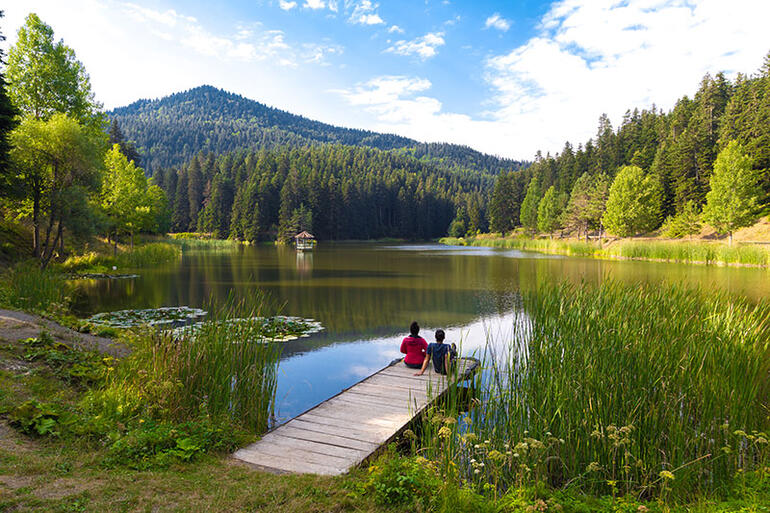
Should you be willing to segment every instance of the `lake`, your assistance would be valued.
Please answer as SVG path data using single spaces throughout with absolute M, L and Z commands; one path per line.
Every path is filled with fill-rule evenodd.
M 432 331 L 440 327 L 447 331 L 447 341 L 461 344 L 465 355 L 482 350 L 487 340 L 508 341 L 515 316 L 518 292 L 536 287 L 538 283 L 567 280 L 597 282 L 607 279 L 630 283 L 669 281 L 738 294 L 754 299 L 766 297 L 770 291 L 767 269 L 731 268 L 646 262 L 612 261 L 556 256 L 502 249 L 442 246 L 437 244 L 321 243 L 313 252 L 299 253 L 287 247 L 236 245 L 212 248 L 185 248 L 181 262 L 143 270 L 138 278 L 119 280 L 78 280 L 74 310 L 84 317 L 101 311 L 186 305 L 203 308 L 209 300 L 222 301 L 231 293 L 243 295 L 260 288 L 283 306 L 282 314 L 317 319 L 326 330 L 310 337 L 285 343 L 278 373 L 276 412 L 278 422 L 292 417 L 346 388 L 400 356 L 399 344 L 414 319 L 423 327 L 422 336 L 432 342 Z

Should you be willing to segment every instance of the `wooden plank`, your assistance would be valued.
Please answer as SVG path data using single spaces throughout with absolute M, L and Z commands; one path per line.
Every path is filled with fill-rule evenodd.
M 347 447 L 367 452 L 367 454 L 377 449 L 379 444 L 374 442 L 342 436 L 286 425 L 281 428 L 280 433 L 283 436 L 302 440 L 315 441 L 331 445 L 342 447 Z
M 392 438 L 449 386 L 454 386 L 456 381 L 430 371 L 421 376 L 414 376 L 415 370 L 398 364 L 383 369 L 268 433 L 258 442 L 236 452 L 234 457 L 270 471 L 335 475 L 341 474 L 370 457 L 380 446 Z M 460 375 L 470 367 L 469 362 L 476 364 L 471 360 L 460 360 Z
M 353 461 L 359 460 L 365 457 L 369 453 L 364 450 L 323 443 L 317 440 L 308 440 L 284 436 L 284 429 L 279 432 L 275 432 L 269 433 L 262 438 L 263 442 L 268 443 L 271 447 L 282 448 L 341 458 Z
M 248 457 L 255 455 L 267 455 L 275 457 L 278 459 L 293 459 L 299 461 L 306 461 L 313 464 L 335 468 L 347 469 L 356 459 L 354 456 L 348 457 L 342 457 L 324 454 L 320 454 L 305 450 L 299 447 L 292 447 L 286 444 L 282 445 L 275 445 L 271 443 L 265 443 L 246 451 Z M 295 442 L 302 442 L 298 440 Z
M 322 475 L 338 475 L 345 472 L 347 469 L 336 468 L 328 465 L 319 465 L 302 460 L 298 460 L 289 458 L 278 458 L 271 455 L 251 452 L 242 449 L 233 454 L 236 459 L 270 470 L 275 470 L 290 473 L 310 473 Z
M 304 431 L 314 432 L 320 434 L 326 434 L 346 439 L 358 440 L 370 444 L 379 445 L 385 438 L 376 431 L 364 431 L 356 429 L 349 425 L 342 427 L 316 422 L 311 419 L 300 417 L 293 420 L 283 426 L 283 427 L 300 429 Z

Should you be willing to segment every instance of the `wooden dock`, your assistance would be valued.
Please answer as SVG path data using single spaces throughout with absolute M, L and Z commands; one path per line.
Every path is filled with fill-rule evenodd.
M 435 400 L 445 393 L 450 385 L 468 379 L 477 369 L 478 361 L 471 358 L 459 358 L 458 362 L 458 380 L 448 382 L 447 377 L 433 372 L 432 368 L 422 376 L 414 376 L 415 370 L 408 368 L 399 360 L 267 433 L 258 441 L 233 453 L 235 458 L 270 472 L 279 473 L 308 473 L 326 475 L 339 475 L 360 464 L 372 456 L 404 430 L 410 422 Z

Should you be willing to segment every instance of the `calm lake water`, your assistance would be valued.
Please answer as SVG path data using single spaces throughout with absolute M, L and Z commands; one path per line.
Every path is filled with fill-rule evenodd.
M 341 244 L 321 243 L 313 253 L 298 253 L 287 247 L 234 245 L 228 248 L 185 250 L 181 262 L 143 271 L 140 277 L 126 280 L 86 280 L 78 282 L 76 309 L 83 317 L 100 311 L 187 305 L 203 308 L 210 298 L 223 301 L 231 292 L 241 296 L 260 288 L 284 306 L 282 313 L 320 320 L 326 329 L 320 333 L 285 344 L 279 371 L 276 405 L 278 421 L 292 417 L 362 379 L 400 356 L 399 345 L 413 319 L 423 326 L 422 334 L 430 343 L 434 329 L 445 328 L 448 341 L 461 343 L 464 355 L 481 350 L 489 337 L 501 342 L 511 338 L 518 292 L 536 287 L 538 283 L 567 280 L 597 282 L 608 278 L 630 283 L 666 281 L 700 286 L 708 290 L 720 289 L 755 299 L 766 297 L 770 291 L 770 276 L 767 270 L 747 268 L 725 268 L 678 264 L 600 260 L 553 256 L 503 249 L 454 247 L 438 245 Z

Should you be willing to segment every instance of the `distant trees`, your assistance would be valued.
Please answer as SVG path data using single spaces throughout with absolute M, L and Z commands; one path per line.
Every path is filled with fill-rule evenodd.
M 759 199 L 761 192 L 759 185 L 759 174 L 752 168 L 753 159 L 745 153 L 743 147 L 736 141 L 731 141 L 717 156 L 710 182 L 710 190 L 706 196 L 706 204 L 703 210 L 703 219 L 715 228 L 719 233 L 728 234 L 731 245 L 734 230 L 753 224 L 759 216 Z
M 661 224 L 661 209 L 662 189 L 658 181 L 652 176 L 645 176 L 642 170 L 636 166 L 625 166 L 617 174 L 610 188 L 605 211 L 601 221 L 609 233 L 623 237 L 653 230 Z
M 770 197 L 770 115 L 770 52 L 758 73 L 751 76 L 739 75 L 732 84 L 722 73 L 704 76 L 694 97 L 682 97 L 670 112 L 662 112 L 653 105 L 650 109 L 627 111 L 618 128 L 613 128 L 607 115 L 601 116 L 595 138 L 575 147 L 568 142 L 556 156 L 539 154 L 532 165 L 524 171 L 511 174 L 534 190 L 533 179 L 541 195 L 553 185 L 555 193 L 570 195 L 561 219 L 564 230 L 580 235 L 592 230 L 602 230 L 602 219 L 608 229 L 618 235 L 654 230 L 666 218 L 665 233 L 681 237 L 698 233 L 701 221 L 709 223 L 721 233 L 730 234 L 732 222 L 725 224 L 725 207 L 706 208 L 710 192 L 722 187 L 721 197 L 726 201 L 728 185 L 719 185 L 721 178 L 712 179 L 717 170 L 717 156 L 734 140 L 740 144 L 757 179 L 757 207 L 766 206 Z M 535 230 L 532 201 L 512 187 L 516 182 L 507 174 L 500 174 L 490 199 L 490 222 L 494 231 L 508 231 L 521 223 L 533 234 Z M 629 166 L 636 167 L 631 181 L 627 169 L 619 182 L 615 175 Z M 609 186 L 615 182 L 613 200 L 607 204 Z M 744 217 L 737 205 L 734 216 Z M 752 211 L 747 202 L 743 204 L 744 212 Z M 749 175 L 745 163 L 741 169 Z M 723 211 L 718 217 L 714 209 Z

